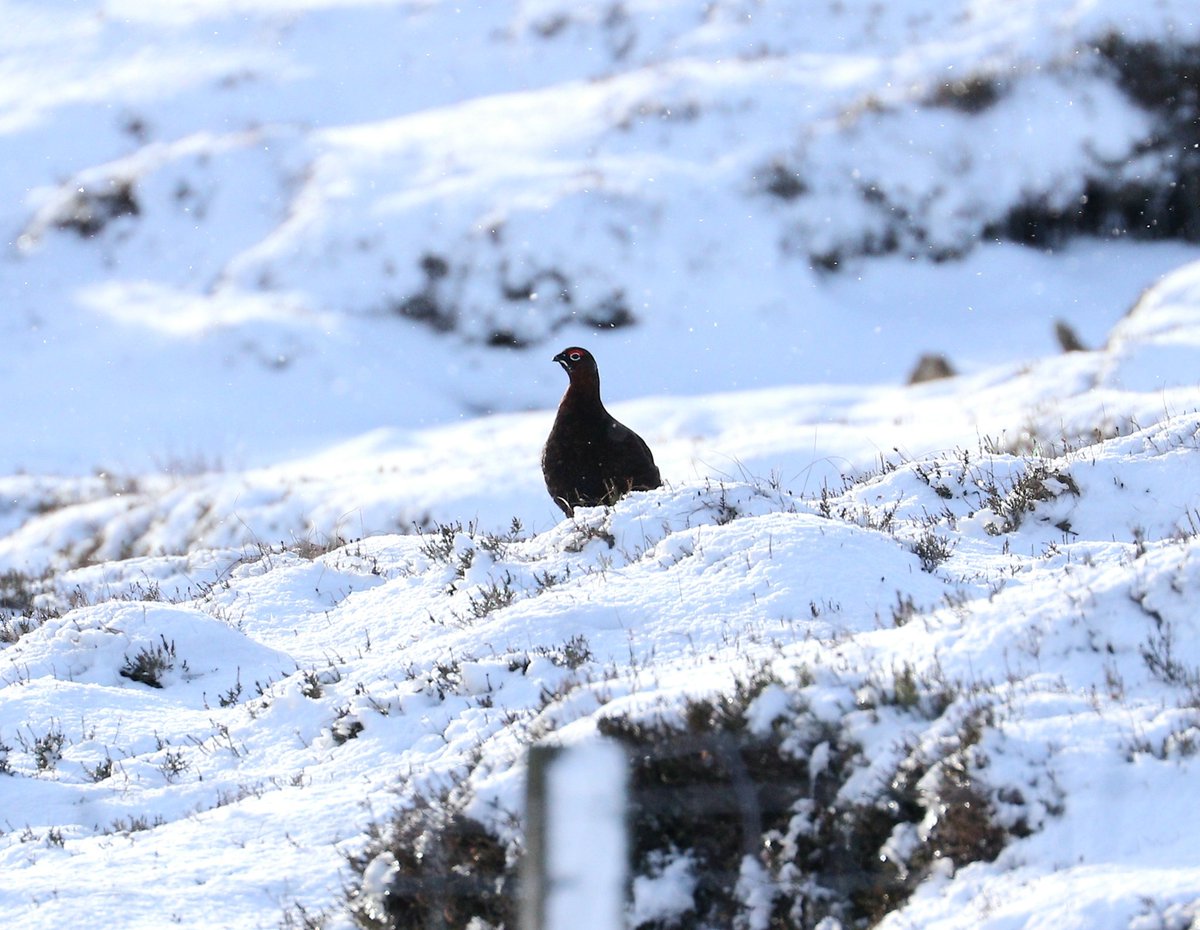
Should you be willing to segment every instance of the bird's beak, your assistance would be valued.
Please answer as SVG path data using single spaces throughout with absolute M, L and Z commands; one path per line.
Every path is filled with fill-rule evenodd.
M 569 367 L 568 366 L 567 358 L 565 352 L 561 352 L 555 356 L 551 361 L 557 362 L 565 368 Z

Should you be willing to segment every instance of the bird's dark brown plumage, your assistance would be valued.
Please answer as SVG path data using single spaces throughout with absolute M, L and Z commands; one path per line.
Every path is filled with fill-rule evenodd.
M 575 507 L 611 504 L 631 490 L 650 490 L 661 486 L 661 477 L 649 447 L 639 435 L 613 418 L 601 401 L 598 367 L 592 354 L 581 347 L 568 347 L 553 358 L 567 371 L 570 380 L 542 454 L 542 469 L 548 491 L 563 512 L 571 516 Z

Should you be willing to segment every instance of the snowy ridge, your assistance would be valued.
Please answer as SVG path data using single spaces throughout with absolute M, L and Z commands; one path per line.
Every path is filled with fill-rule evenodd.
M 487 532 L 503 532 L 515 517 L 532 530 L 543 530 L 556 519 L 536 465 L 551 417 L 542 411 L 493 417 L 420 431 L 379 430 L 328 448 L 316 455 L 243 472 L 201 460 L 166 462 L 159 472 L 74 478 L 15 476 L 0 479 L 10 505 L 0 524 L 0 568 L 29 574 L 131 556 L 186 553 L 201 548 L 307 543 L 324 547 L 334 541 L 466 521 Z M 793 387 L 693 398 L 647 398 L 617 408 L 648 435 L 668 483 L 735 481 L 773 476 L 788 489 L 811 495 L 894 454 L 915 458 L 986 440 L 996 448 L 1022 449 L 1084 442 L 1129 431 L 1196 406 L 1195 346 L 1200 343 L 1200 263 L 1185 266 L 1150 290 L 1114 328 L 1104 347 L 981 372 L 973 376 L 906 387 Z

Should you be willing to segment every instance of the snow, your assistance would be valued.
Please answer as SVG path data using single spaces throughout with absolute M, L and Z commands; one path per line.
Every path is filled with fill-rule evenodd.
M 693 871 L 694 863 L 687 856 L 679 856 L 662 865 L 660 874 L 652 876 L 640 875 L 634 878 L 631 895 L 632 899 L 628 921 L 633 926 L 656 920 L 669 920 L 692 909 L 696 879 Z
M 748 675 L 771 674 L 743 711 L 748 735 L 779 740 L 807 762 L 807 794 L 771 847 L 794 853 L 819 832 L 818 787 L 839 810 L 885 803 L 904 780 L 923 813 L 895 825 L 877 854 L 918 880 L 880 927 L 1144 929 L 1193 926 L 1200 897 L 1196 749 L 1200 742 L 1200 480 L 1200 250 L 1185 242 L 1079 238 L 1044 249 L 999 240 L 993 231 L 1017 205 L 1077 203 L 1089 179 L 1165 173 L 1155 117 L 1124 92 L 1100 49 L 1106 37 L 1200 42 L 1200 22 L 1189 2 L 815 4 L 640 2 L 337 0 L 100 0 L 51 6 L 0 0 L 0 202 L 6 440 L 0 454 L 0 914 L 9 926 L 283 926 L 298 908 L 350 928 L 346 887 L 375 915 L 402 863 L 385 851 L 352 873 L 377 824 L 442 792 L 519 850 L 528 745 L 586 745 L 613 719 L 681 721 L 689 701 L 732 700 Z M 549 358 L 570 342 L 596 351 L 610 408 L 650 442 L 667 486 L 560 522 L 536 463 L 565 379 Z M 631 877 L 627 923 L 674 922 L 695 911 L 699 860 L 677 847 Z M 947 778 L 981 791 L 1006 839 L 993 861 L 922 863 L 948 830 Z M 734 863 L 739 926 L 767 927 L 790 874 L 763 854 Z M 943 352 L 959 375 L 905 387 L 924 352 Z M 1068 323 L 1086 350 L 1059 352 L 1054 322 Z M 978 109 L 962 99 L 981 80 L 997 97 Z

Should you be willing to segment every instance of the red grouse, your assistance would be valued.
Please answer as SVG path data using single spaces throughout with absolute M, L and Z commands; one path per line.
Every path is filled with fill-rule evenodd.
M 639 435 L 613 418 L 601 402 L 598 366 L 591 353 L 581 347 L 568 347 L 553 358 L 567 371 L 570 380 L 542 454 L 542 468 L 548 492 L 567 516 L 572 516 L 576 506 L 610 505 L 630 490 L 650 490 L 661 486 L 661 477 L 649 447 Z

